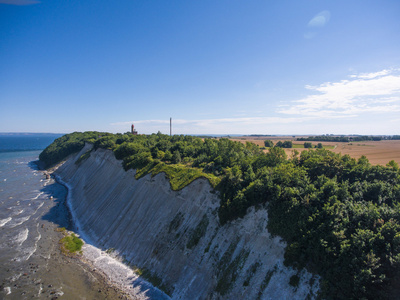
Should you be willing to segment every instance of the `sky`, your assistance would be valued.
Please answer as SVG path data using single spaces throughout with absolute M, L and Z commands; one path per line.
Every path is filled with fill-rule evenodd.
M 318 0 L 254 0 L 250 1 L 240 0 L 122 0 L 118 1 L 90 0 L 0 0 L 0 132 L 44 132 L 65 133 L 91 130 L 123 133 L 129 131 L 132 122 L 139 133 L 147 134 L 161 132 L 169 135 L 169 121 L 172 117 L 172 134 L 246 134 L 291 135 L 344 134 L 389 135 L 400 134 L 400 2 L 396 0 Z

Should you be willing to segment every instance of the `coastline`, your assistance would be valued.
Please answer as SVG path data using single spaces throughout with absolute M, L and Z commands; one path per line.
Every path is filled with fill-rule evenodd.
M 61 254 L 59 242 L 64 235 L 57 229 L 64 227 L 70 229 L 71 221 L 70 215 L 66 206 L 66 188 L 58 183 L 44 172 L 38 164 L 36 152 L 17 152 L 4 158 L 2 162 L 6 163 L 2 170 L 4 185 L 0 188 L 2 199 L 1 204 L 2 215 L 0 225 L 2 241 L 0 248 L 2 266 L 0 270 L 0 299 L 29 299 L 33 298 L 48 299 L 85 299 L 89 300 L 106 299 L 133 299 L 115 286 L 110 284 L 105 276 L 99 272 L 93 272 L 93 266 L 78 258 Z
M 71 215 L 72 226 L 76 235 L 84 241 L 82 248 L 82 254 L 73 258 L 86 268 L 88 272 L 97 277 L 102 286 L 99 290 L 109 293 L 117 293 L 118 299 L 131 299 L 135 300 L 156 299 L 170 299 L 170 297 L 147 281 L 140 277 L 128 266 L 122 262 L 122 258 L 118 256 L 118 253 L 114 253 L 111 249 L 105 251 L 96 247 L 96 243 L 86 234 L 80 230 L 79 222 L 71 206 L 70 201 L 72 187 L 67 183 L 62 180 L 59 176 L 54 173 L 62 163 L 44 172 L 51 175 L 57 183 L 65 187 L 67 191 L 65 198 L 65 205 Z M 108 297 L 105 299 L 117 299 Z

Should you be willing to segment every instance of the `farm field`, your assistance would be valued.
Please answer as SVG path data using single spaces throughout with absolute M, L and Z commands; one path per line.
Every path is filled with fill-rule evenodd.
M 384 140 L 380 141 L 371 141 L 347 143 L 329 142 L 321 142 L 325 148 L 336 153 L 347 154 L 354 158 L 360 158 L 363 154 L 367 157 L 371 164 L 376 165 L 386 165 L 389 161 L 393 160 L 399 164 L 400 164 L 400 140 Z M 239 141 L 243 143 L 247 141 L 252 142 L 262 147 L 264 146 L 264 140 L 272 140 L 275 144 L 279 141 L 287 141 L 289 140 L 293 142 L 294 147 L 289 149 L 284 149 L 288 156 L 292 156 L 292 151 L 296 150 L 300 152 L 309 150 L 301 147 L 305 142 L 296 141 L 297 137 L 287 136 L 244 136 L 242 137 L 232 138 L 231 140 Z M 314 145 L 316 145 L 320 142 L 310 142 Z

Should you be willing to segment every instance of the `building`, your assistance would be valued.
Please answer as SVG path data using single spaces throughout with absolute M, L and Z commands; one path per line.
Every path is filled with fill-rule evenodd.
M 134 135 L 138 135 L 137 129 L 136 131 L 134 128 L 134 124 L 132 124 L 131 127 L 131 133 Z

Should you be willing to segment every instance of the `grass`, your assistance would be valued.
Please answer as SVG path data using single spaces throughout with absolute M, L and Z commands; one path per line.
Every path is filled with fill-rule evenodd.
M 82 162 L 90 157 L 90 152 L 91 154 L 92 149 L 88 151 L 81 155 L 78 160 L 76 160 L 75 164 L 79 165 Z
M 161 162 L 153 161 L 143 167 L 135 169 L 137 172 L 134 178 L 138 179 L 148 174 L 152 174 L 154 176 L 160 173 L 164 172 L 169 180 L 171 185 L 171 188 L 176 191 L 180 190 L 195 180 L 199 178 L 206 178 L 214 188 L 218 185 L 221 179 L 214 175 L 208 173 L 204 173 L 201 169 L 181 164 L 171 165 Z
M 313 147 L 314 148 L 304 148 L 304 144 L 294 144 L 293 143 L 292 148 L 303 149 L 317 149 L 315 148 L 314 147 L 317 146 L 313 144 Z M 336 147 L 332 145 L 323 145 L 323 148 L 321 149 L 333 149 Z
M 60 241 L 61 252 L 64 254 L 69 256 L 77 253 L 81 254 L 82 252 L 81 250 L 84 242 L 73 233 L 69 234 L 65 229 L 63 230 L 59 230 L 64 233 L 64 236 Z

